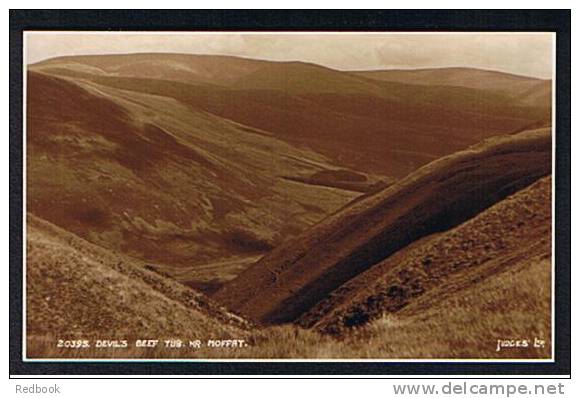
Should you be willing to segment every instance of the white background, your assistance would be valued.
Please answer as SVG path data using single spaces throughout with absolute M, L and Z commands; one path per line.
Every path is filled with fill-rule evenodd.
M 0 395 L 10 397 L 24 395 L 15 393 L 15 384 L 28 385 L 35 383 L 46 386 L 58 384 L 62 393 L 57 396 L 68 397 L 158 397 L 181 395 L 191 397 L 229 396 L 276 397 L 356 397 L 364 394 L 387 397 L 394 396 L 391 385 L 395 383 L 410 382 L 414 380 L 354 380 L 350 379 L 312 380 L 145 380 L 8 380 L 8 310 L 9 302 L 8 283 L 9 245 L 8 196 L 9 159 L 8 154 L 9 130 L 8 63 L 9 43 L 8 38 L 9 14 L 6 8 L 4 15 L 5 26 L 2 53 L 6 57 L 1 65 L 3 80 L 3 132 L 0 136 L 0 145 L 4 150 L 5 157 L 1 160 L 2 198 L 1 224 L 4 225 L 1 242 L 5 280 L 2 286 L 3 326 L 0 330 L 0 348 L 3 360 L 0 366 Z M 572 8 L 573 1 L 491 1 L 416 1 L 392 2 L 359 0 L 355 2 L 294 0 L 290 2 L 245 1 L 241 4 L 217 0 L 206 3 L 213 8 L 235 9 L 241 6 L 256 8 L 290 8 L 422 8 L 432 8 L 434 4 L 442 8 L 462 8 L 467 3 L 473 8 Z M 73 1 L 53 1 L 49 3 L 38 1 L 8 1 L 8 8 L 44 8 L 48 5 L 57 8 L 78 8 L 82 6 L 89 8 L 142 8 L 149 5 L 153 8 L 182 8 L 195 7 L 200 8 L 204 5 L 189 1 L 169 1 L 147 4 L 143 1 L 118 1 L 102 0 L 96 3 Z M 566 397 L 580 397 L 580 376 L 576 375 L 572 380 L 562 380 Z M 579 40 L 577 32 L 572 30 L 572 59 L 576 52 Z M 572 259 L 572 287 L 578 280 L 578 273 L 575 269 L 574 253 Z M 575 318 L 572 324 L 572 342 L 579 341 Z M 537 380 L 504 380 L 510 383 L 528 383 L 532 385 L 541 382 Z M 580 351 L 577 344 L 572 344 L 572 359 L 579 357 Z M 572 307 L 578 308 L 578 296 L 572 296 Z M 572 26 L 579 19 L 572 9 Z M 572 92 L 578 86 L 577 81 L 572 80 Z M 578 373 L 573 360 L 572 374 Z M 471 380 L 470 382 L 484 383 L 486 380 Z M 572 115 L 578 109 L 572 103 Z M 501 380 L 488 380 L 496 385 Z M 572 200 L 577 192 L 572 188 Z M 572 246 L 579 242 L 573 237 Z M 448 380 L 441 380 L 439 384 L 446 384 Z M 434 384 L 439 382 L 424 380 Z M 572 223 L 576 221 L 573 214 Z

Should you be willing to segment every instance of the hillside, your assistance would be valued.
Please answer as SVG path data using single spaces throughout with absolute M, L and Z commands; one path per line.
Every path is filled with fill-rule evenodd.
M 318 329 L 326 333 L 341 334 L 347 329 L 362 326 L 389 313 L 400 313 L 401 317 L 418 316 L 438 306 L 447 299 L 462 296 L 465 290 L 476 286 L 491 277 L 507 271 L 514 273 L 520 271 L 525 273 L 532 264 L 547 263 L 542 268 L 550 269 L 551 247 L 551 177 L 545 177 L 527 188 L 518 192 L 498 203 L 466 222 L 446 232 L 428 236 L 406 247 L 347 282 L 298 319 L 300 326 Z M 549 311 L 546 315 L 549 324 Z
M 243 336 L 249 324 L 218 306 L 204 296 L 168 278 L 146 269 L 143 264 L 133 259 L 108 251 L 90 243 L 43 220 L 29 214 L 27 220 L 26 315 L 27 335 L 33 347 L 47 336 L 57 336 L 62 339 L 75 338 L 127 339 L 132 338 L 171 338 L 178 336 L 193 338 L 230 338 Z
M 303 230 L 360 194 L 360 190 L 336 189 L 314 184 L 305 184 L 285 178 L 315 175 L 322 171 L 343 170 L 323 156 L 306 148 L 294 147 L 274 137 L 271 133 L 241 125 L 195 109 L 170 97 L 117 89 L 82 80 L 58 77 L 30 71 L 28 77 L 27 164 L 28 208 L 30 212 L 101 246 L 150 261 L 156 265 L 189 266 L 241 255 L 255 255 L 268 250 L 284 239 Z M 370 186 L 380 180 L 379 176 L 360 174 Z
M 551 172 L 551 138 L 549 129 L 541 129 L 491 139 L 483 143 L 431 163 L 379 193 L 357 201 L 319 223 L 295 239 L 290 239 L 274 249 L 246 271 L 218 291 L 213 297 L 232 310 L 260 323 L 273 324 L 293 321 L 344 283 L 415 241 L 433 233 L 445 231 L 471 218 L 500 200 Z M 260 294 L 254 294 L 259 285 Z
M 318 329 L 304 329 L 290 325 L 270 327 L 253 334 L 254 346 L 248 351 L 236 353 L 238 357 L 263 358 L 407 359 L 480 359 L 484 358 L 523 359 L 551 358 L 551 294 L 549 288 L 552 276 L 552 265 L 550 260 L 529 256 L 527 260 L 517 261 L 473 283 L 463 285 L 461 289 L 451 289 L 448 294 L 439 294 L 419 311 L 407 311 L 389 312 L 356 328 L 342 328 L 340 336 L 316 333 Z M 527 340 L 527 347 L 498 348 L 498 340 L 509 340 L 513 339 Z M 545 345 L 538 347 L 532 346 L 536 338 L 544 341 Z M 280 341 L 292 341 L 294 344 L 280 344 Z M 440 291 L 444 293 L 444 285 Z

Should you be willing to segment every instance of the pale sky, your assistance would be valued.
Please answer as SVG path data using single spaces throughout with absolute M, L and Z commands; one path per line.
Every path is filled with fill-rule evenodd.
M 230 55 L 278 61 L 301 61 L 310 62 L 341 70 L 395 69 L 461 66 L 495 70 L 549 79 L 552 75 L 553 51 L 552 33 L 471 33 L 415 34 L 371 33 L 367 34 L 339 33 L 335 34 L 303 33 L 299 34 L 277 33 L 254 34 L 242 33 L 172 33 L 154 34 L 150 32 L 134 33 L 104 33 L 28 32 L 25 41 L 27 63 L 34 63 L 45 59 L 66 55 L 107 54 L 149 52 L 161 52 Z

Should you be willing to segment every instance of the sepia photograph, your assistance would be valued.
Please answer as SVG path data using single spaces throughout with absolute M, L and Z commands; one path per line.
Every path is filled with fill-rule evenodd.
M 554 288 L 555 32 L 191 32 L 30 31 L 23 35 L 24 176 L 23 351 L 24 360 L 289 361 L 554 361 Z

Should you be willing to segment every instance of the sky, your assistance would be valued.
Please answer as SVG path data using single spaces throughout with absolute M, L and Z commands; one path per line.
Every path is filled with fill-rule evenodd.
M 409 69 L 435 67 L 471 67 L 494 70 L 535 77 L 548 78 L 552 76 L 553 52 L 552 33 L 462 33 L 420 34 L 366 33 L 362 34 L 344 33 L 325 34 L 317 33 L 290 34 L 286 33 L 262 33 L 258 34 L 240 33 L 173 33 L 153 34 L 149 32 L 126 33 L 64 32 L 28 32 L 25 39 L 26 62 L 31 63 L 59 56 L 74 55 L 157 52 L 230 55 L 278 61 L 299 61 L 310 62 L 341 70 Z

